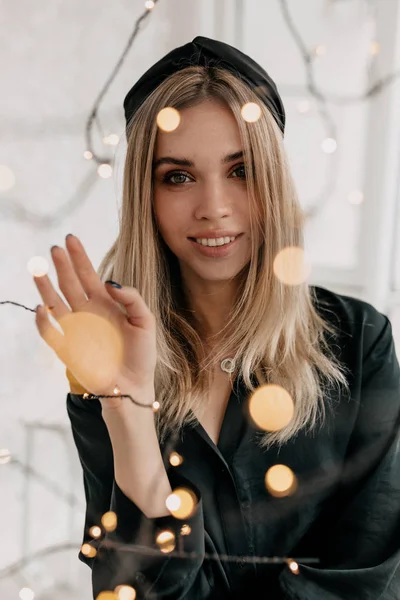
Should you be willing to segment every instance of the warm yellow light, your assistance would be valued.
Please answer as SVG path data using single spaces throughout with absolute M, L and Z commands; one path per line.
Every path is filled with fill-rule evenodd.
M 96 600 L 119 600 L 118 596 L 112 591 L 102 591 L 96 598 Z
M 191 532 L 191 527 L 187 524 L 183 524 L 180 531 L 181 533 L 181 535 L 189 535 Z
M 93 157 L 93 155 L 91 151 L 86 150 L 83 154 L 84 158 L 87 160 L 91 160 Z
M 310 277 L 311 271 L 311 263 L 306 257 L 304 250 L 299 247 L 288 247 L 281 250 L 276 256 L 273 263 L 273 270 L 276 277 L 284 284 L 294 286 L 302 284 Z
M 89 534 L 94 538 L 98 538 L 101 536 L 102 532 L 100 527 L 98 526 L 92 526 L 89 530 Z
M 110 178 L 112 174 L 112 169 L 111 165 L 105 163 L 100 165 L 99 166 L 97 170 L 97 171 L 100 177 L 105 178 Z
M 118 585 L 114 590 L 115 594 L 117 594 L 118 600 L 135 600 L 136 598 L 136 591 L 133 587 L 126 585 Z
M 182 464 L 183 460 L 182 456 L 180 455 L 176 452 L 173 452 L 170 454 L 169 461 L 172 466 L 177 466 L 181 464 Z
M 260 106 L 256 103 L 250 102 L 242 106 L 241 110 L 241 114 L 243 118 L 246 122 L 256 122 L 260 117 L 262 115 Z
M 117 526 L 117 516 L 115 512 L 111 511 L 109 511 L 104 514 L 101 519 L 101 522 L 103 526 L 106 531 L 110 532 L 115 530 Z
M 297 490 L 297 480 L 292 470 L 284 464 L 278 464 L 271 467 L 267 472 L 265 476 L 265 485 L 270 494 L 276 497 L 282 497 L 291 495 Z
M 191 516 L 197 506 L 197 498 L 193 491 L 186 488 L 177 488 L 166 498 L 166 506 L 174 517 L 180 519 L 185 519 Z
M 267 384 L 258 387 L 249 399 L 249 413 L 255 424 L 260 428 L 266 431 L 278 431 L 288 425 L 292 418 L 294 413 L 294 408 L 293 401 L 289 393 L 283 387 L 273 384 Z
M 91 390 L 93 394 L 97 390 L 110 389 L 114 385 L 120 371 L 124 353 L 123 342 L 120 331 L 107 316 L 103 317 L 92 313 L 80 311 L 82 312 L 69 312 L 58 320 L 64 335 L 55 336 L 52 330 L 45 332 L 44 338 L 50 347 L 56 345 L 60 356 L 73 373 L 76 379 L 85 390 Z M 110 403 L 116 400 L 111 398 L 107 401 Z
M 145 3 L 145 8 L 148 10 L 152 10 L 154 8 L 155 4 L 153 0 L 146 0 Z
M 171 107 L 167 107 L 158 112 L 156 121 L 159 128 L 164 131 L 169 132 L 174 131 L 179 126 L 180 122 L 180 116 L 179 112 L 175 109 Z
M 165 553 L 168 553 L 174 550 L 175 546 L 175 536 L 173 532 L 169 530 L 166 530 L 159 533 L 156 538 L 156 542 L 159 546 L 161 551 Z
M 292 572 L 296 574 L 300 573 L 299 572 L 299 567 L 297 562 L 290 559 L 289 562 L 289 567 Z
M 152 405 L 152 408 L 153 412 L 157 412 L 158 411 L 160 407 L 160 403 L 158 401 L 154 401 Z
M 15 184 L 15 176 L 12 170 L 8 166 L 4 165 L 0 165 L 0 192 L 4 192 L 10 190 Z
M 39 256 L 35 256 L 28 260 L 27 269 L 30 274 L 35 277 L 40 277 L 49 273 L 49 265 L 48 260 L 43 257 Z
M 87 543 L 86 543 L 81 546 L 81 552 L 86 556 L 92 558 L 96 556 L 97 552 L 97 551 L 94 547 Z

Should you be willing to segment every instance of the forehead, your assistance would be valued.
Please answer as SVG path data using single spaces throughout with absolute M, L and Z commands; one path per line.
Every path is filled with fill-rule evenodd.
M 241 144 L 240 132 L 235 118 L 230 108 L 222 103 L 213 100 L 203 102 L 199 105 L 180 110 L 180 123 L 175 130 L 168 132 L 158 129 L 155 148 L 155 158 L 165 153 L 170 153 L 174 150 L 187 153 L 198 150 L 207 146 L 209 151 L 225 148 L 239 148 Z

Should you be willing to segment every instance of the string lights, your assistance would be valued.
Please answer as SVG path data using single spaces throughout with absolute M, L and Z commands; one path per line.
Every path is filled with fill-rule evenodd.
M 138 34 L 141 25 L 157 4 L 158 0 L 148 0 L 144 3 L 145 11 L 137 20 L 122 54 L 96 99 L 87 120 L 85 130 L 86 149 L 83 156 L 86 161 L 96 164 L 96 173 L 92 170 L 79 185 L 77 194 L 51 215 L 37 215 L 14 202 L 3 202 L 0 210 L 18 220 L 32 223 L 39 227 L 54 226 L 84 202 L 98 178 L 110 178 L 113 173 L 114 160 L 112 156 L 95 152 L 93 140 L 93 128 L 95 123 L 102 135 L 102 143 L 105 148 L 114 147 L 120 142 L 116 134 L 103 135 L 98 116 L 99 106 L 123 64 L 127 54 Z M 328 102 L 344 105 L 363 101 L 379 93 L 398 77 L 399 73 L 389 75 L 375 84 L 360 97 L 334 97 L 323 94 L 316 84 L 313 66 L 314 59 L 326 55 L 326 48 L 322 43 L 309 52 L 289 12 L 287 0 L 278 0 L 284 20 L 294 40 L 304 63 L 307 79 L 308 93 L 317 101 L 319 115 L 326 127 L 327 135 L 321 145 L 322 151 L 331 156 L 337 151 L 336 127 L 327 107 Z M 293 402 L 287 392 L 278 386 L 263 386 L 255 391 L 249 401 L 249 415 L 260 429 L 275 431 L 287 425 L 293 415 Z M 158 555 L 159 551 L 183 558 L 187 555 L 180 550 L 175 551 L 176 541 L 174 533 L 168 530 L 159 532 L 155 541 L 160 550 L 133 545 L 120 545 L 108 539 L 101 539 L 105 532 L 115 531 L 118 516 L 110 510 L 102 516 L 100 523 L 90 529 L 89 533 L 93 540 L 93 544 L 87 542 L 81 546 L 81 552 L 88 557 L 95 557 L 97 553 L 94 543 L 101 540 L 103 546 L 130 552 L 141 552 Z M 301 248 L 287 248 L 276 256 L 274 263 L 274 275 L 288 285 L 297 285 L 309 277 L 310 271 Z M 274 465 L 265 474 L 265 487 L 272 496 L 283 497 L 295 493 L 298 488 L 297 476 L 285 465 Z M 172 516 L 183 521 L 193 515 L 197 506 L 196 497 L 192 490 L 177 487 L 167 499 L 166 505 Z M 320 559 L 304 558 L 241 556 L 233 556 L 217 554 L 204 554 L 205 558 L 221 561 L 287 564 L 293 574 L 299 574 L 299 563 L 318 563 Z M 167 106 L 157 117 L 157 126 L 166 131 L 173 131 L 180 123 L 179 111 Z M 96 600 L 136 600 L 136 590 L 130 586 L 118 586 L 112 591 L 101 592 Z M 82 399 L 89 400 L 114 397 L 129 398 L 133 403 L 156 412 L 161 408 L 157 400 L 150 405 L 138 401 L 128 394 L 121 394 L 119 388 L 115 386 L 113 395 L 102 396 L 84 393 Z M 307 213 L 307 217 L 314 217 L 330 197 L 333 189 L 332 176 Z M 16 178 L 12 170 L 6 165 L 0 165 L 0 192 L 8 192 L 14 187 Z M 242 118 L 250 123 L 257 120 L 262 112 L 256 103 L 250 103 L 242 107 Z M 47 261 L 40 256 L 30 260 L 30 271 L 38 276 L 39 269 L 44 274 L 48 269 Z M 20 561 L 14 565 L 0 571 L 0 580 L 18 571 L 27 562 Z M 0 449 L 0 464 L 21 464 L 16 459 L 11 460 L 11 452 L 7 449 Z M 172 466 L 179 466 L 185 458 L 172 451 L 168 459 Z M 33 591 L 25 587 L 20 590 L 20 600 L 31 600 L 34 596 Z M 363 198 L 362 192 L 354 191 L 349 199 L 352 204 L 360 204 Z M 303 100 L 298 105 L 299 114 L 306 114 L 310 109 L 309 100 Z M 375 56 L 380 50 L 379 41 L 373 40 L 370 47 L 370 56 Z M 33 554 L 28 560 L 56 552 L 53 547 Z M 33 312 L 37 310 L 7 299 L 0 304 L 12 304 Z M 182 523 L 180 536 L 190 535 L 191 531 L 188 524 Z M 76 546 L 63 544 L 56 547 L 56 551 Z

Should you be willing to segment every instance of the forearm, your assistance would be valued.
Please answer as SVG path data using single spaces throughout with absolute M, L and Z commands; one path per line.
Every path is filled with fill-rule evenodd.
M 154 420 L 154 414 L 151 409 L 131 404 L 128 411 L 122 416 L 120 412 L 108 409 L 102 404 L 102 415 L 108 430 L 113 450 L 115 481 L 127 497 L 149 518 L 155 518 L 170 515 L 165 503 L 167 497 L 172 491 L 164 465 L 158 441 Z M 137 398 L 141 402 L 151 405 L 154 400 L 154 391 L 130 392 L 133 398 Z M 127 398 L 125 402 L 132 402 Z

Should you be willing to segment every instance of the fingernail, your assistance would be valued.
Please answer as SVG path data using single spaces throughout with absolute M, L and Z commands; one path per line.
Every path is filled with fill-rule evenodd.
M 108 280 L 104 283 L 108 283 L 114 287 L 119 289 L 123 287 L 119 284 L 111 280 Z
M 58 248 L 58 246 L 57 245 L 53 245 L 51 248 L 51 251 L 56 248 Z
M 67 238 L 72 236 L 73 238 L 73 234 L 69 233 L 70 234 L 67 234 L 65 239 L 67 239 Z

